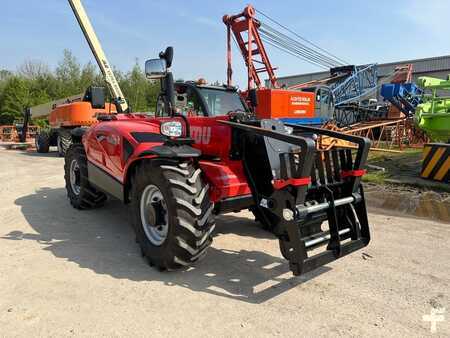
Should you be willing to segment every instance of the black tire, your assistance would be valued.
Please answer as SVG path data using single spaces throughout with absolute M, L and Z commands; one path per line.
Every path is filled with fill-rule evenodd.
M 47 153 L 49 152 L 50 144 L 50 135 L 48 131 L 42 130 L 35 137 L 35 141 L 36 149 L 38 153 Z
M 72 139 L 71 135 L 70 130 L 64 129 L 59 129 L 57 132 L 57 141 L 58 153 L 60 157 L 64 157 L 67 151 L 71 145 L 72 143 Z
M 65 171 L 65 178 L 67 194 L 72 206 L 77 209 L 89 209 L 103 205 L 107 198 L 105 194 L 92 187 L 89 183 L 88 178 L 87 160 L 83 145 L 81 144 L 74 144 L 68 148 L 65 158 L 65 163 L 64 167 Z M 76 188 L 79 188 L 79 191 L 75 191 L 71 180 L 71 175 L 72 165 L 75 165 L 74 160 L 78 168 L 78 172 L 76 176 Z
M 210 200 L 208 194 L 209 186 L 202 181 L 200 169 L 196 169 L 192 163 L 181 163 L 174 161 L 153 160 L 142 164 L 138 166 L 132 179 L 131 196 L 131 205 L 130 209 L 133 226 L 136 233 L 136 239 L 140 246 L 142 254 L 146 257 L 150 265 L 163 270 L 173 270 L 188 266 L 204 257 L 208 248 L 212 242 L 212 234 L 214 227 L 213 205 Z M 167 233 L 163 242 L 157 245 L 149 239 L 143 224 L 141 217 L 141 199 L 146 200 L 143 196 L 145 191 L 152 187 L 158 188 L 164 200 L 164 205 L 167 211 L 167 217 L 165 218 Z M 145 214 L 150 213 L 150 208 L 144 207 Z

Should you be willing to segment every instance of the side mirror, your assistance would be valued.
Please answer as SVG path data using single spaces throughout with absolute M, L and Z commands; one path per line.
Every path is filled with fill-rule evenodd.
M 161 59 L 160 58 L 156 59 L 151 59 L 146 61 L 145 66 L 145 72 L 147 79 L 160 79 L 166 76 L 167 72 L 167 65 L 165 59 Z
M 258 102 L 257 89 L 250 89 L 248 93 L 248 99 L 250 104 L 252 108 L 256 108 L 258 106 Z

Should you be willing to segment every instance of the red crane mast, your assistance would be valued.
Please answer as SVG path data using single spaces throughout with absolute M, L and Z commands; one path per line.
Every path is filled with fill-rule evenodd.
M 279 88 L 275 72 L 276 68 L 272 66 L 258 30 L 261 24 L 255 17 L 256 12 L 254 6 L 248 5 L 241 13 L 232 16 L 226 15 L 223 17 L 223 21 L 227 27 L 227 85 L 232 85 L 232 45 L 231 40 L 233 35 L 241 52 L 248 70 L 248 89 L 265 87 L 260 77 L 259 73 L 267 73 L 268 78 L 273 88 Z

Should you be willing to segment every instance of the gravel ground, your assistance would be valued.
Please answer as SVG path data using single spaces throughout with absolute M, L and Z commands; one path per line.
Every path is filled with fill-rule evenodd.
M 0 149 L 0 336 L 258 336 L 402 336 L 421 337 L 431 335 L 429 322 L 422 321 L 422 316 L 446 307 L 444 322 L 438 322 L 435 336 L 450 337 L 450 224 L 382 214 L 376 211 L 370 213 L 373 239 L 367 248 L 301 277 L 293 277 L 279 252 L 277 241 L 273 236 L 261 230 L 247 212 L 219 216 L 215 241 L 206 258 L 197 266 L 185 271 L 161 273 L 149 267 L 141 257 L 131 229 L 128 225 L 127 212 L 118 202 L 110 202 L 102 209 L 81 212 L 71 208 L 66 198 L 63 179 L 63 160 L 53 153 L 46 156 Z

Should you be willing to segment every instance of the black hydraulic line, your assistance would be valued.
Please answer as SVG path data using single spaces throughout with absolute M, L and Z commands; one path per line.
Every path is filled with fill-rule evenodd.
M 288 50 L 284 49 L 284 47 L 281 47 L 273 43 L 269 40 L 262 37 L 262 40 L 266 43 L 284 52 L 300 59 L 311 64 L 319 67 L 323 69 L 329 69 L 329 67 L 323 65 L 310 60 L 306 58 Z
M 331 68 L 338 66 L 340 64 L 337 64 L 322 58 L 319 56 L 315 55 L 308 50 L 301 46 L 294 45 L 288 41 L 280 39 L 279 37 L 273 34 L 262 29 L 260 29 L 261 36 L 272 39 L 272 42 L 279 44 L 286 48 L 290 49 L 291 51 L 311 60 L 321 64 L 326 67 Z
M 321 51 L 325 53 L 344 64 L 352 64 L 347 61 L 343 59 L 338 57 L 324 49 L 313 43 L 307 39 L 301 36 L 287 27 L 283 25 L 259 10 L 255 9 L 255 11 L 263 16 L 272 22 L 281 27 L 292 34 Z
M 271 34 L 278 39 L 282 40 L 286 43 L 290 43 L 294 45 L 298 48 L 316 58 L 321 59 L 325 63 L 335 66 L 342 66 L 343 64 L 324 55 L 318 52 L 299 42 L 269 26 L 262 24 L 260 30 L 266 34 Z

